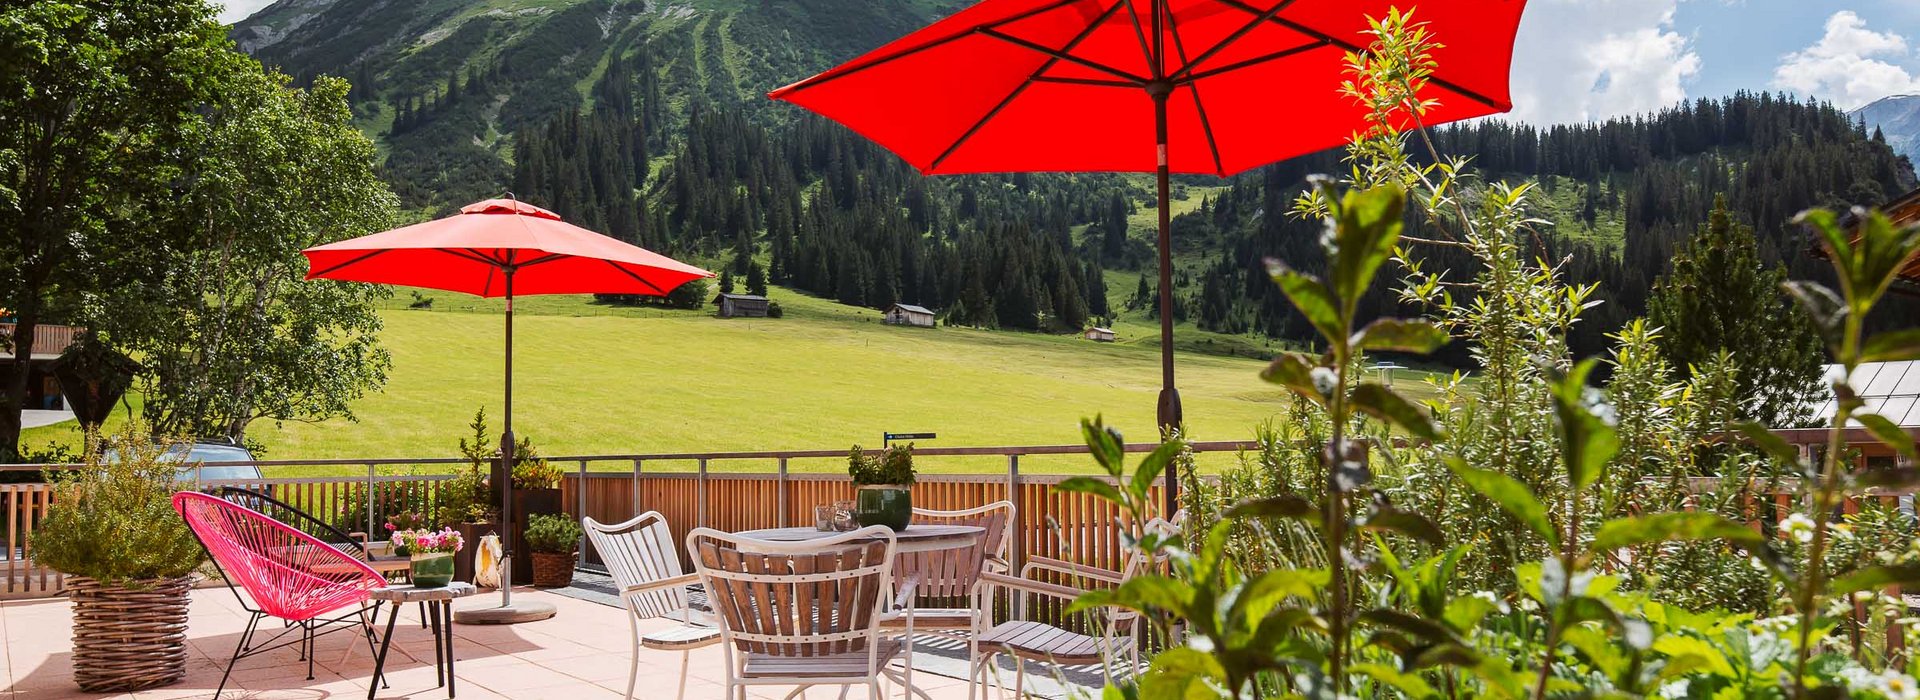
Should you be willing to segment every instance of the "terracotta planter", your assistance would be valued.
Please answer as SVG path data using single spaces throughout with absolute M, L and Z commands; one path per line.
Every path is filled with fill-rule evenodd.
M 194 577 L 144 580 L 128 586 L 107 586 L 87 577 L 69 576 L 65 582 L 73 607 L 73 646 L 72 665 L 75 682 L 86 692 L 125 692 L 169 685 L 178 681 L 186 674 L 187 656 L 186 636 L 189 596 Z
M 531 582 L 533 586 L 549 588 L 569 586 L 573 577 L 576 555 L 569 553 L 563 554 L 536 552 L 529 555 L 531 570 Z

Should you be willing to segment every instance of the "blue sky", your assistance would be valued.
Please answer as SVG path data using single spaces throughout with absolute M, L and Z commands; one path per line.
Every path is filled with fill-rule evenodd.
M 1530 0 L 1517 44 L 1512 86 L 1517 108 L 1511 117 L 1538 124 L 1585 121 L 1650 111 L 1689 98 L 1723 96 L 1739 90 L 1783 90 L 1824 99 L 1850 110 L 1887 94 L 1920 93 L 1920 0 Z M 272 0 L 227 0 L 221 20 L 234 22 L 267 5 Z

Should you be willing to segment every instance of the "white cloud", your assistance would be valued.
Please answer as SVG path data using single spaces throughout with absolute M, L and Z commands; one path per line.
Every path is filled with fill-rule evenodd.
M 1876 32 L 1868 29 L 1864 20 L 1854 12 L 1844 10 L 1835 13 L 1826 22 L 1824 36 L 1812 46 L 1785 55 L 1775 71 L 1773 83 L 1775 87 L 1831 101 L 1842 109 L 1853 109 L 1888 95 L 1920 91 L 1920 77 L 1901 66 L 1913 63 L 1914 55 L 1905 38 L 1893 32 Z
M 1702 63 L 1688 37 L 1674 30 L 1673 17 L 1678 0 L 1535 0 L 1528 5 L 1516 42 L 1512 86 L 1515 108 L 1510 118 L 1538 124 L 1590 121 L 1659 109 L 1687 97 L 1686 85 L 1699 73 Z

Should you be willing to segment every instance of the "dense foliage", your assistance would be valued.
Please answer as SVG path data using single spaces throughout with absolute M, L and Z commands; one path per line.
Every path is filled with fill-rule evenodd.
M 107 585 L 138 585 L 146 580 L 186 576 L 203 561 L 203 550 L 169 500 L 177 487 L 175 476 L 185 465 L 167 455 L 167 444 L 152 441 L 144 430 L 131 424 L 117 435 L 108 452 L 104 440 L 91 439 L 84 464 L 72 471 L 48 473 L 58 507 L 52 508 L 31 534 L 29 545 L 36 562 L 61 572 L 95 579 Z
M 856 486 L 868 485 L 911 486 L 915 481 L 911 444 L 887 446 L 879 455 L 869 454 L 856 444 L 849 453 L 849 475 L 852 483 Z
M 584 534 L 580 525 L 569 515 L 563 514 L 537 514 L 530 517 L 524 537 L 530 550 L 536 553 L 561 554 L 572 554 L 577 550 L 579 540 Z

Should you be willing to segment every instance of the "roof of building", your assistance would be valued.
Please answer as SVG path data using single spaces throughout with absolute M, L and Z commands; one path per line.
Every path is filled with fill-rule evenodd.
M 1879 209 L 1897 226 L 1907 226 L 1920 225 L 1920 189 L 1915 189 L 1880 205 Z M 1902 284 L 1895 284 L 1895 289 L 1911 293 L 1920 290 L 1920 258 L 1907 261 L 1897 275 L 1897 280 Z M 1827 252 L 1817 233 L 1811 233 L 1810 251 L 1814 257 L 1825 259 Z M 1842 219 L 1842 224 L 1850 228 L 1858 223 L 1850 213 Z
M 1112 330 L 1107 328 L 1101 327 L 1092 327 L 1088 331 L 1108 334 L 1112 334 L 1114 332 Z
M 1920 427 L 1920 361 L 1898 361 L 1894 362 L 1866 363 L 1859 366 L 1848 383 L 1866 403 L 1865 410 L 1878 414 L 1898 425 L 1909 427 Z M 1835 400 L 1829 397 L 1816 409 L 1815 416 L 1823 421 L 1831 418 L 1835 410 Z M 1843 368 L 1836 364 L 1827 366 L 1823 382 L 1828 384 L 1844 376 Z
M 932 315 L 934 312 L 927 308 L 915 305 L 900 303 L 896 303 L 892 307 L 906 312 Z
M 716 298 L 714 303 L 718 303 L 722 299 L 744 300 L 753 301 L 768 301 L 767 297 L 756 295 L 721 293 Z

